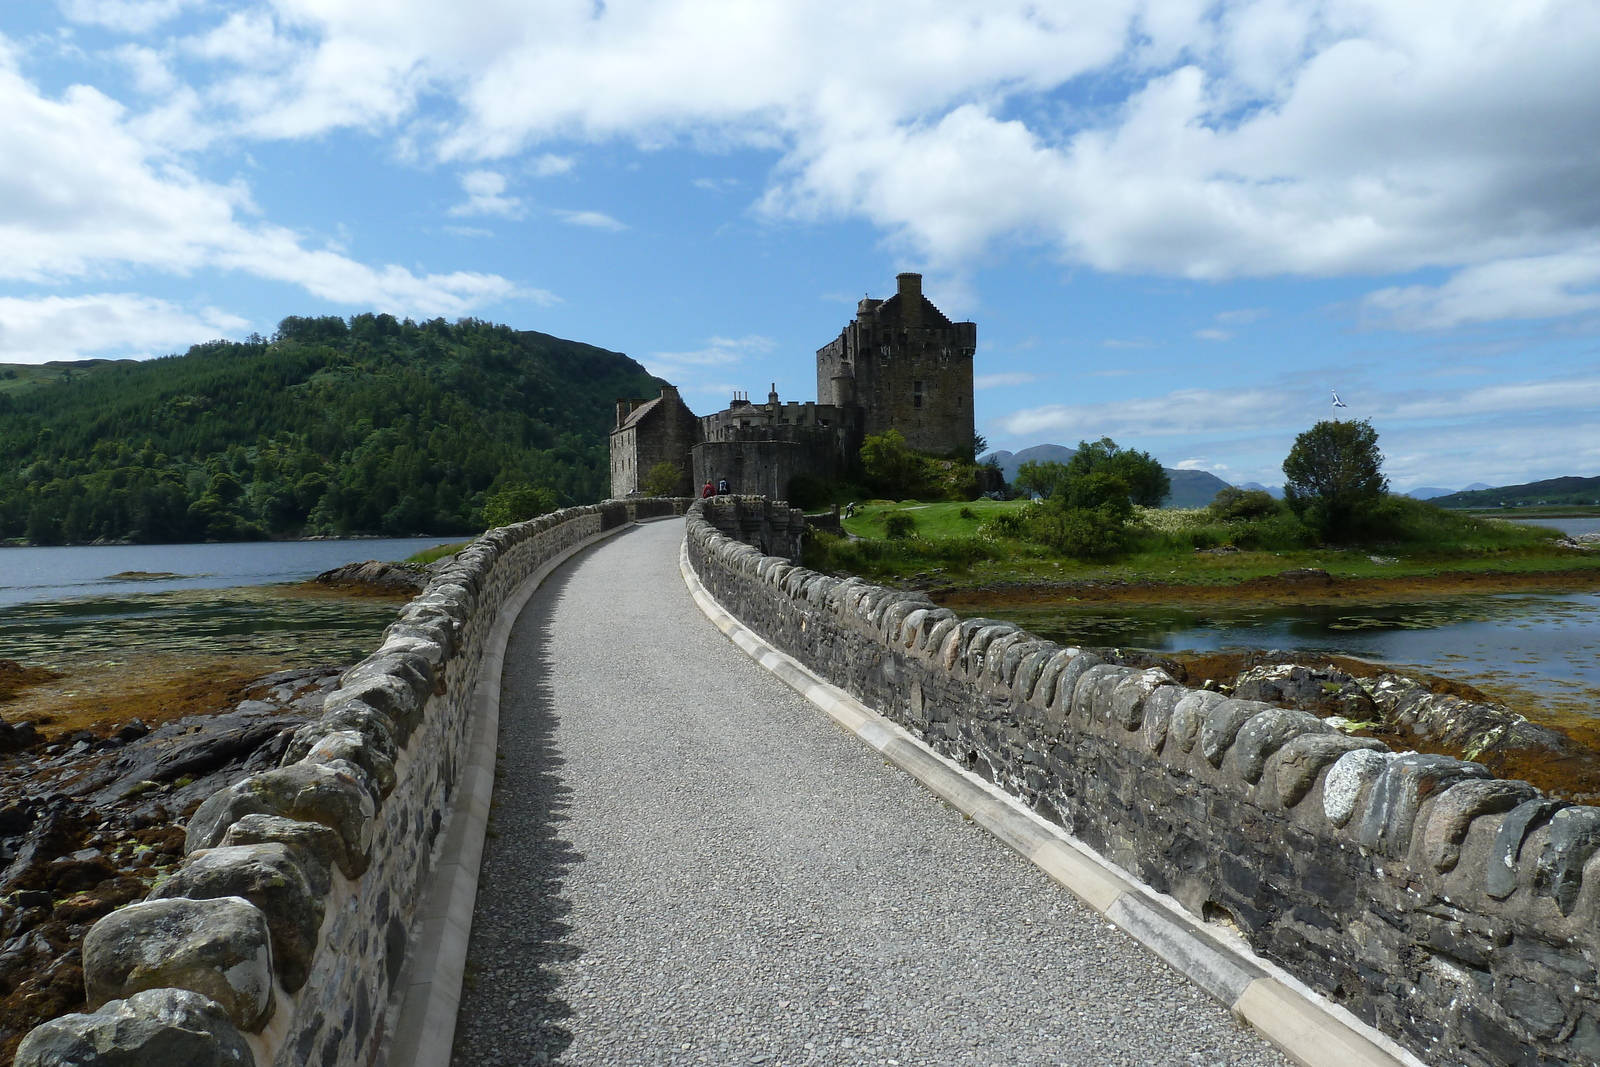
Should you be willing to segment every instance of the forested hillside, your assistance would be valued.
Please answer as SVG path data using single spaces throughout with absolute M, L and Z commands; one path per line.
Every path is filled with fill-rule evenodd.
M 142 362 L 89 362 L 64 368 L 0 368 L 0 537 L 51 545 L 109 539 L 162 542 L 352 533 L 453 534 L 481 530 L 484 501 L 520 486 L 549 488 L 561 505 L 598 500 L 608 489 L 607 437 L 617 396 L 655 396 L 658 383 L 624 354 L 479 321 L 412 323 L 369 313 L 346 321 L 337 317 L 284 319 L 274 339 L 197 345 L 185 355 Z
M 1522 484 L 1460 492 L 1433 497 L 1431 503 L 1448 508 L 1481 508 L 1526 505 L 1590 505 L 1600 503 L 1600 477 L 1568 476 Z

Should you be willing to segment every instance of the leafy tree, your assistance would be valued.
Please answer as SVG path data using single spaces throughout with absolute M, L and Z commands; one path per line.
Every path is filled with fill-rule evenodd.
M 1077 497 L 1074 502 L 1076 506 L 1099 506 L 1101 495 L 1111 490 L 1111 480 L 1119 480 L 1126 488 L 1126 497 L 1131 504 L 1154 508 L 1160 506 L 1170 492 L 1170 478 L 1157 460 L 1148 453 L 1119 447 L 1111 438 L 1104 437 L 1094 442 L 1080 441 L 1075 453 L 1066 464 L 1068 493 Z M 1102 476 L 1091 481 L 1091 476 Z
M 1054 495 L 1067 478 L 1068 470 L 1066 464 L 1050 461 L 1026 461 L 1020 465 L 1012 483 L 1014 487 L 1026 493 L 1035 493 L 1047 499 Z
M 484 507 L 484 522 L 489 527 L 499 527 L 525 521 L 554 510 L 556 506 L 556 495 L 552 489 L 520 484 L 503 489 L 488 497 Z
M 679 487 L 683 477 L 683 472 L 679 466 L 666 460 L 651 467 L 642 481 L 641 487 L 646 495 L 654 497 L 672 496 Z
M 896 499 L 916 498 L 926 480 L 926 461 L 921 455 L 912 450 L 898 430 L 890 429 L 879 435 L 868 435 L 860 449 L 863 472 L 872 488 Z
M 1328 539 L 1337 540 L 1353 535 L 1365 514 L 1383 499 L 1389 486 L 1380 469 L 1384 458 L 1378 449 L 1377 434 L 1369 421 L 1324 420 L 1298 436 L 1282 467 L 1285 475 L 1285 499 L 1294 512 Z

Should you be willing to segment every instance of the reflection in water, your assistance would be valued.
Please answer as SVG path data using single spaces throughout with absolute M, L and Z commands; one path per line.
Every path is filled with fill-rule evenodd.
M 281 587 L 250 586 L 224 590 L 200 589 L 26 603 L 0 607 L 0 657 L 69 672 L 90 665 L 113 666 L 152 656 L 199 660 L 224 657 L 267 657 L 284 668 L 354 661 L 369 653 L 401 604 L 394 600 L 317 594 L 309 595 Z
M 1507 594 L 1398 605 L 1269 607 L 1197 611 L 1174 607 L 1131 608 L 1108 611 L 1102 605 L 1077 610 L 1064 606 L 1040 610 L 995 609 L 992 613 L 1058 642 L 1077 644 L 1126 646 L 1168 651 L 1249 647 L 1327 651 L 1375 661 L 1414 665 L 1469 680 L 1505 681 L 1548 698 L 1600 697 L 1600 593 L 1564 595 Z

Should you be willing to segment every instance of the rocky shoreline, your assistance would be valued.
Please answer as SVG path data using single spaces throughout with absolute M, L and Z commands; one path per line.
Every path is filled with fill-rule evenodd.
M 339 667 L 319 667 L 266 674 L 243 688 L 236 702 L 211 714 L 192 714 L 152 727 L 136 719 L 56 732 L 25 722 L 0 723 L 0 1067 L 11 1064 L 18 1041 L 37 1023 L 86 1006 L 80 948 L 89 926 L 121 905 L 144 898 L 183 855 L 184 821 L 205 798 L 248 775 L 277 765 L 295 729 L 317 716 L 344 669 Z

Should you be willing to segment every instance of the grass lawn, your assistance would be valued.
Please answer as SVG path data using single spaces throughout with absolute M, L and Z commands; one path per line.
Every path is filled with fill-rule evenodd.
M 980 535 L 979 526 L 1001 513 L 1036 506 L 1024 501 L 983 501 L 859 505 L 854 517 L 843 521 L 844 530 L 869 544 L 833 550 L 830 561 L 817 560 L 827 569 L 848 570 L 874 579 L 929 582 L 956 587 L 1002 583 L 1055 584 L 1153 583 L 1173 585 L 1226 585 L 1313 567 L 1339 579 L 1391 579 L 1481 573 L 1538 575 L 1554 572 L 1600 573 L 1600 552 L 1555 547 L 1549 530 L 1522 528 L 1499 537 L 1494 530 L 1480 531 L 1459 544 L 1322 547 L 1268 551 L 1197 550 L 1160 534 L 1200 520 L 1196 511 L 1142 511 L 1149 529 L 1130 552 L 1108 562 L 1068 559 L 1041 545 L 1016 538 Z M 900 511 L 916 519 L 915 538 L 895 542 L 886 538 L 884 517 Z
M 430 548 L 414 554 L 403 562 L 415 564 L 428 564 L 446 556 L 452 555 L 471 544 L 471 541 L 464 541 L 456 543 L 443 545 Z

